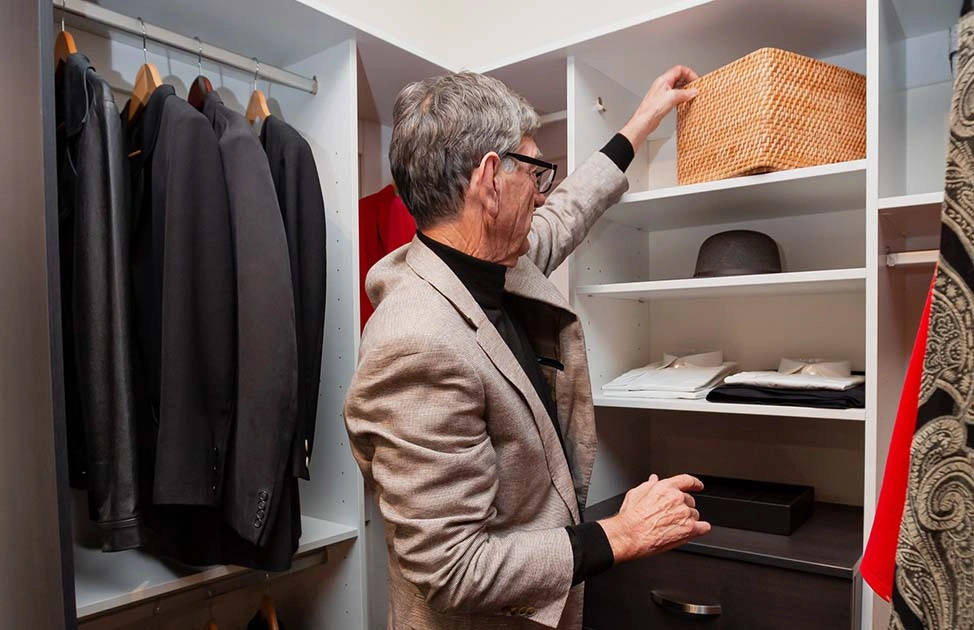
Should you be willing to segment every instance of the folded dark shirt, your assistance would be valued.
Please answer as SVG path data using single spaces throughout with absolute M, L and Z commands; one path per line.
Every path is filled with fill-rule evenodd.
M 725 403 L 757 404 L 811 407 L 833 409 L 865 408 L 865 384 L 842 391 L 819 389 L 787 389 L 734 384 L 724 384 L 713 389 L 707 396 L 707 401 Z

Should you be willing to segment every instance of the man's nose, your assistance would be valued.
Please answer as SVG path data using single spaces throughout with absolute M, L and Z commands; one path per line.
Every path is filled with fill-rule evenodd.
M 546 195 L 537 191 L 534 196 L 534 204 L 536 208 L 541 206 L 545 203 Z

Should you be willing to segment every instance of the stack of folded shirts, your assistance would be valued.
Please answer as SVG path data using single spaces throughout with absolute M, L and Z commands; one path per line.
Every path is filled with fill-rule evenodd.
M 764 371 L 742 372 L 727 377 L 723 384 L 709 392 L 707 400 L 713 402 L 802 406 L 837 409 L 865 408 L 865 377 L 852 374 L 849 361 L 824 361 L 817 359 L 782 359 L 778 371 Z
M 726 376 L 736 369 L 737 363 L 723 361 L 722 351 L 713 351 L 704 353 L 688 354 L 664 354 L 663 360 L 627 372 L 602 387 L 604 396 L 670 399 L 701 399 L 707 396 L 708 392 Z

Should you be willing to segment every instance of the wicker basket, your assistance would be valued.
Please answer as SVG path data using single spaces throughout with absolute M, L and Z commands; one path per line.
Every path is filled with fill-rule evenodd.
M 677 167 L 679 184 L 686 184 L 865 158 L 866 87 L 864 76 L 839 67 L 783 50 L 764 47 L 695 81 L 691 85 L 698 88 L 698 97 L 678 107 L 677 136 Z

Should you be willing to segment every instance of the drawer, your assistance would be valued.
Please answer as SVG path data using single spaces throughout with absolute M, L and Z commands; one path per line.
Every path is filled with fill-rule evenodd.
M 851 580 L 672 550 L 660 555 L 620 565 L 586 582 L 584 625 L 592 630 L 722 629 L 759 630 L 811 630 L 852 628 L 854 589 Z M 652 590 L 668 591 L 679 594 L 690 603 L 721 605 L 721 614 L 705 616 L 673 611 L 653 602 Z

